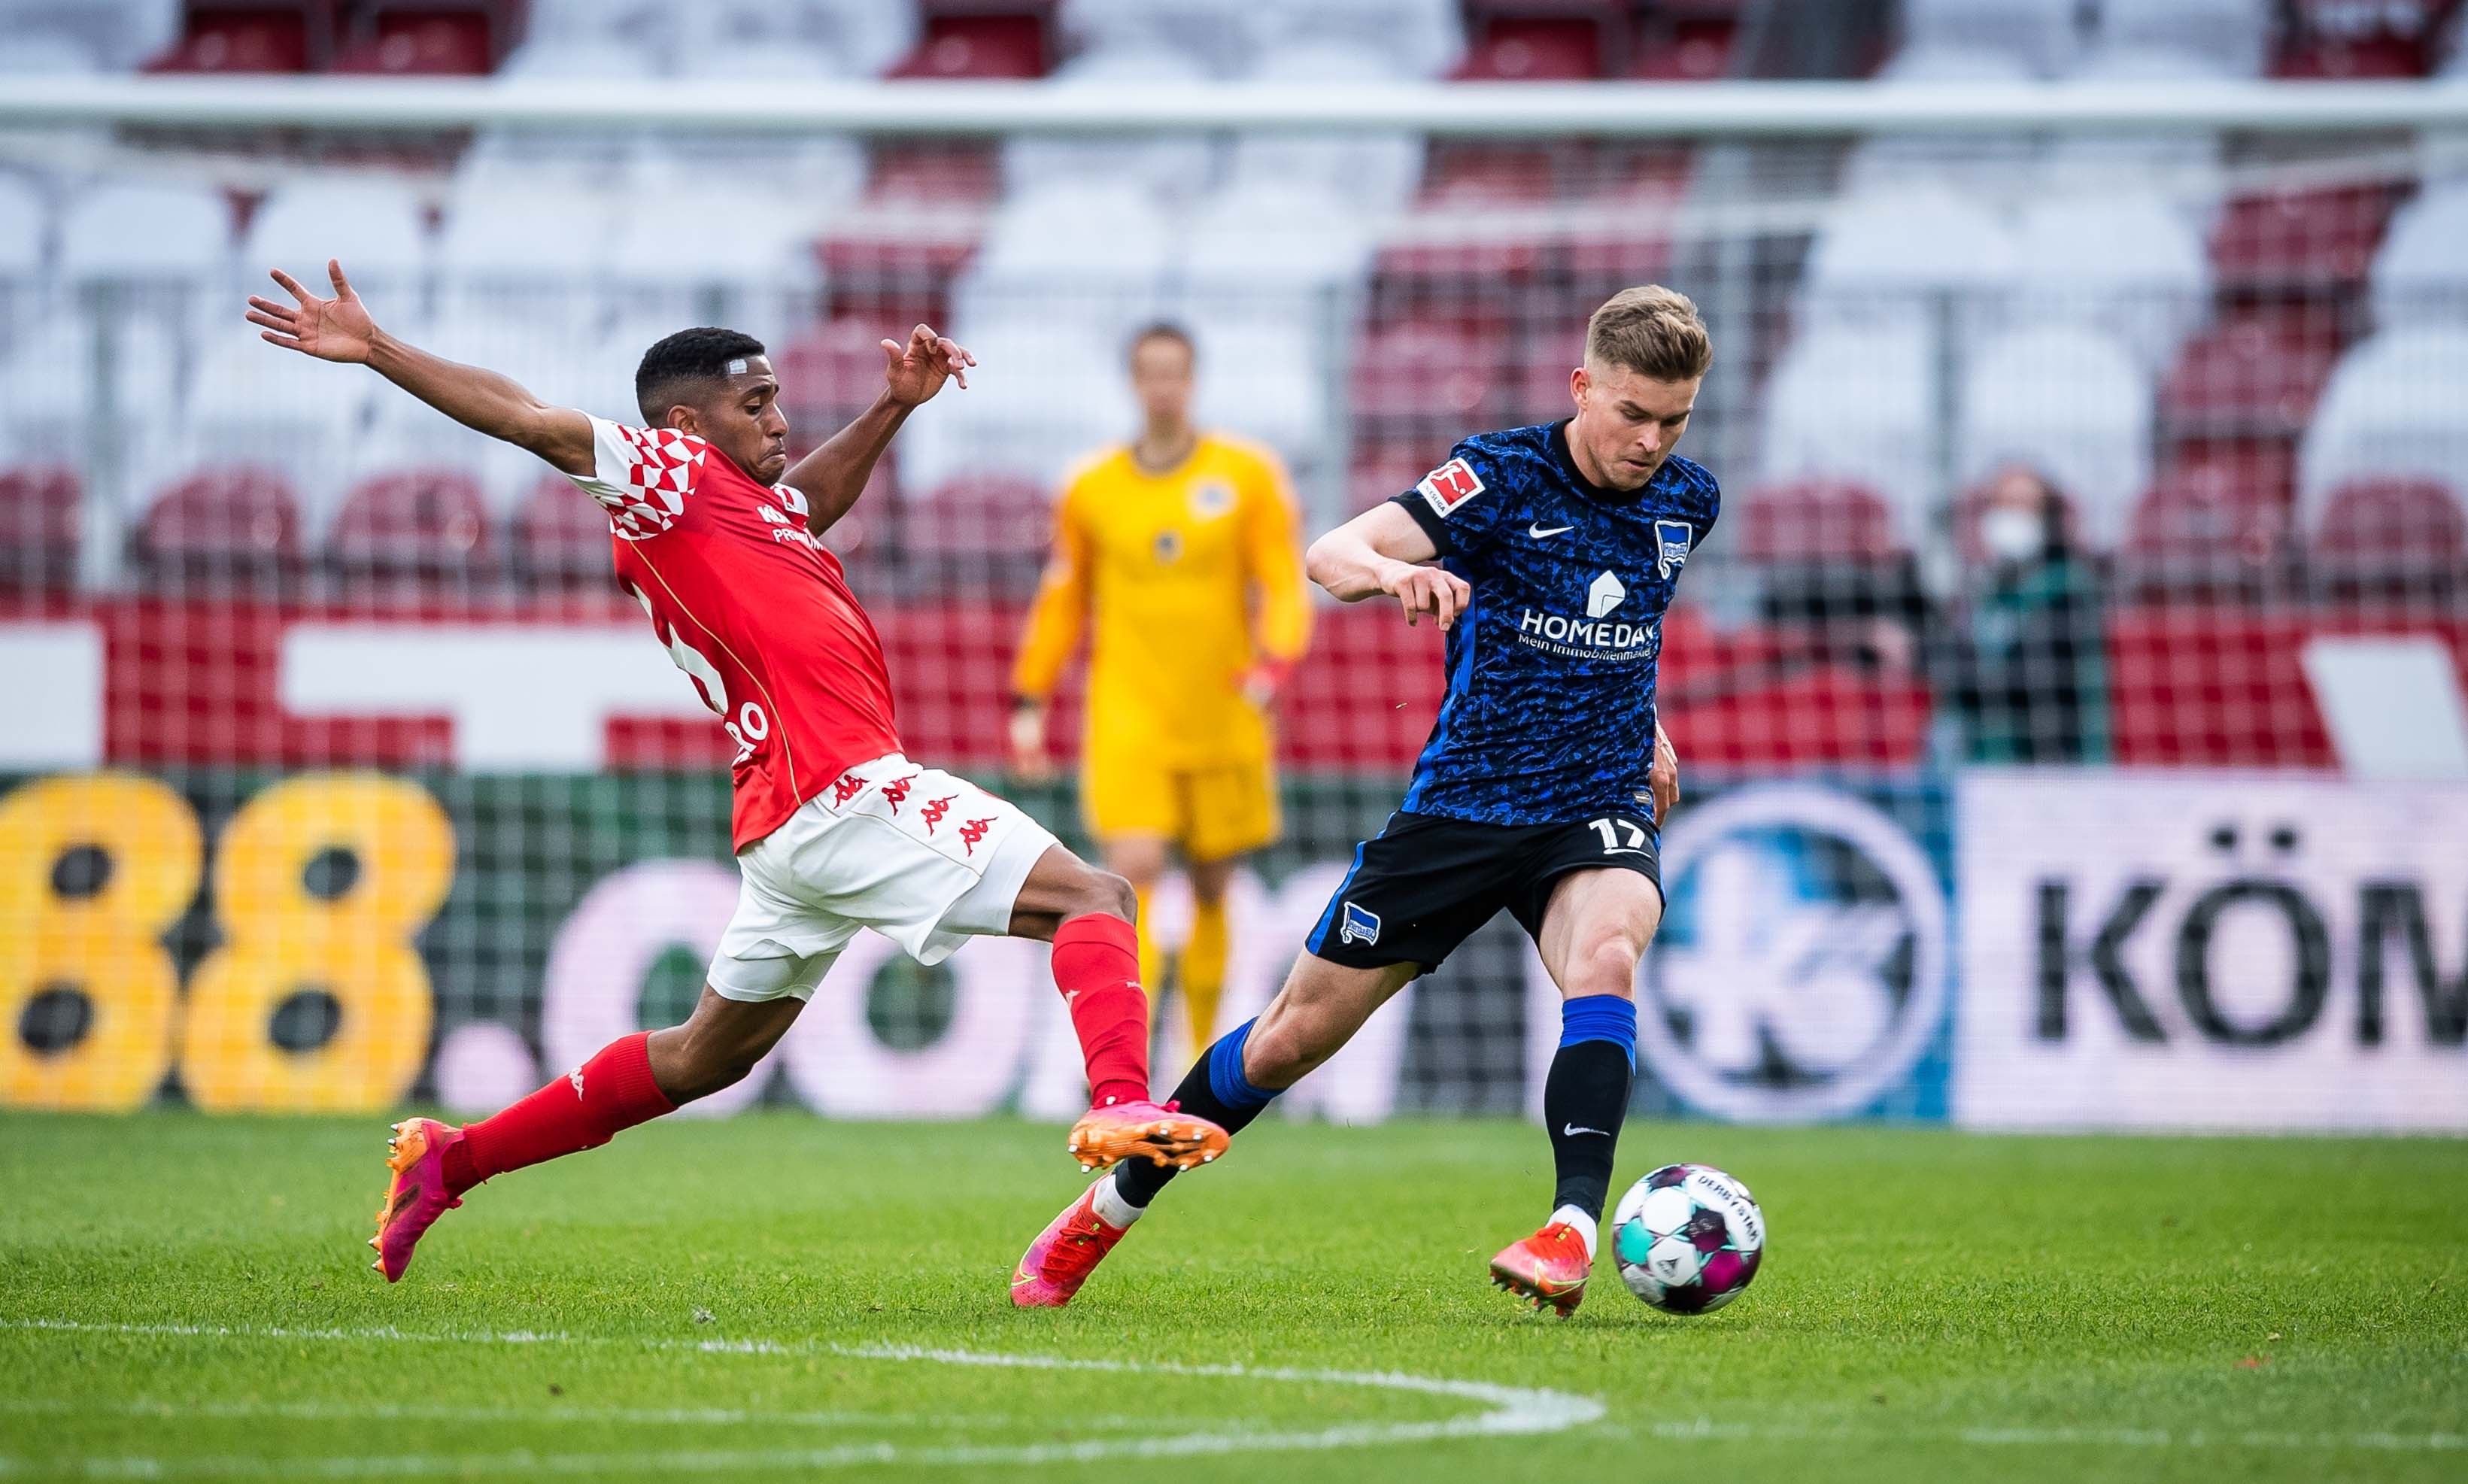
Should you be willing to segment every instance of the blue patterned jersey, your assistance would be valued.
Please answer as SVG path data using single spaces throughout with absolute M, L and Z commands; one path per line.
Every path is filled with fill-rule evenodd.
M 1596 488 L 1577 470 L 1561 422 L 1478 435 L 1457 444 L 1451 459 L 1398 500 L 1429 536 L 1448 568 L 1471 584 L 1471 605 L 1448 633 L 1446 697 L 1402 806 L 1405 810 L 1500 825 L 1562 824 L 1637 806 L 1647 798 L 1661 622 L 1686 559 L 1716 521 L 1720 490 L 1706 469 L 1675 454 L 1639 491 Z

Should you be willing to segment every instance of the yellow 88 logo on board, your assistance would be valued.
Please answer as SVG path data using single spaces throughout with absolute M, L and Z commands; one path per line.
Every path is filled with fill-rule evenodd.
M 219 839 L 212 884 L 223 945 L 199 964 L 191 980 L 181 1054 L 183 1084 L 196 1105 L 214 1110 L 365 1111 L 387 1107 L 407 1094 L 425 1058 L 433 1018 L 433 993 L 425 965 L 410 940 L 439 910 L 451 884 L 455 851 L 452 827 L 435 799 L 416 784 L 374 774 L 330 774 L 284 781 L 264 788 L 235 815 Z M 276 1043 L 271 1027 L 277 1010 L 304 991 L 326 994 L 337 1015 L 331 1036 L 314 1049 L 291 1050 Z M 340 884 L 330 891 L 311 890 L 309 871 L 335 853 L 349 859 Z
M 194 812 L 177 793 L 155 780 L 128 774 L 36 779 L 0 798 L 0 1105 L 102 1112 L 136 1108 L 151 1096 L 169 1069 L 177 999 L 177 969 L 160 939 L 193 901 L 201 872 L 202 837 Z M 29 1038 L 28 1025 L 35 1017 L 69 1021 L 67 1034 Z M 63 867 L 75 861 L 85 879 L 63 883 Z

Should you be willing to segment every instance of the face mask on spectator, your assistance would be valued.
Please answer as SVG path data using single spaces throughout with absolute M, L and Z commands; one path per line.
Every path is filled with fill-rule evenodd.
M 2002 507 L 1989 510 L 1982 514 L 1979 532 L 1982 542 L 1991 557 L 2000 561 L 2021 561 L 2038 555 L 2044 544 L 2044 521 L 2037 514 L 2018 508 Z

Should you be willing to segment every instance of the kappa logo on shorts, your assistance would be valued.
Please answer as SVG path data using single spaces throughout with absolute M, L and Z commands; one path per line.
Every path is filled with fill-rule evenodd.
M 957 799 L 955 794 L 927 802 L 921 810 L 921 815 L 930 834 L 943 820 L 949 807 Z
M 1380 916 L 1349 901 L 1343 903 L 1339 937 L 1341 944 L 1362 943 L 1368 945 L 1377 945 L 1383 925 Z
M 881 796 L 891 806 L 892 811 L 896 816 L 900 807 L 908 798 L 916 774 L 890 782 L 881 788 Z
M 869 780 L 851 771 L 843 774 L 834 785 L 834 806 L 845 806 L 868 786 Z
M 973 856 L 974 847 L 982 841 L 994 820 L 991 817 L 968 820 L 960 830 L 960 836 L 967 848 L 967 854 Z

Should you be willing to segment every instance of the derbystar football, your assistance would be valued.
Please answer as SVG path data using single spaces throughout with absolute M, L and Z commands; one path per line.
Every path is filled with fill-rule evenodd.
M 1725 1173 L 1704 1165 L 1680 1164 L 1657 1169 L 1634 1185 L 1615 1207 L 1611 1246 L 1618 1271 L 1629 1289 L 1647 1303 L 1672 1313 L 1700 1314 L 1724 1307 L 1748 1286 L 1759 1268 L 1765 1239 L 1765 1219 L 1745 1186 Z

